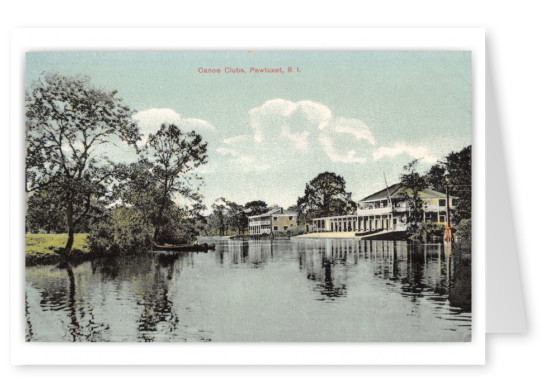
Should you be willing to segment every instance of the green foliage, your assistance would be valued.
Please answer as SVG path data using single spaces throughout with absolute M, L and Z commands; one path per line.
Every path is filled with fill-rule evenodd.
M 57 74 L 46 74 L 35 81 L 27 92 L 25 97 L 26 135 L 26 191 L 30 194 L 40 189 L 48 187 L 49 191 L 41 194 L 42 200 L 51 205 L 56 205 L 64 211 L 68 234 L 65 252 L 70 255 L 73 245 L 75 227 L 108 201 L 106 195 L 109 189 L 111 176 L 110 163 L 108 158 L 98 153 L 98 147 L 118 139 L 135 146 L 139 136 L 138 128 L 132 117 L 133 112 L 116 95 L 118 91 L 104 91 L 91 85 L 88 77 L 70 77 Z
M 88 238 L 90 249 L 93 253 L 97 254 L 112 255 L 137 253 L 145 250 L 151 246 L 150 240 L 153 236 L 153 228 L 144 218 L 140 211 L 134 208 L 123 207 L 119 207 L 108 212 L 98 223 L 93 226 Z
M 466 242 L 471 242 L 472 236 L 472 223 L 471 219 L 463 219 L 460 223 L 455 226 L 455 236 L 459 241 Z
M 408 229 L 408 234 L 414 234 L 418 229 L 420 224 L 423 220 L 423 203 L 420 196 L 420 192 L 427 187 L 424 179 L 417 171 L 418 160 L 416 158 L 404 167 L 405 173 L 401 175 L 401 184 L 406 190 L 402 195 L 408 204 L 409 210 L 407 217 Z
M 26 219 L 26 232 L 38 233 L 42 232 L 47 233 L 61 233 L 66 231 L 66 217 L 64 212 L 59 206 L 59 201 L 55 202 L 56 194 L 52 194 L 49 188 L 44 188 L 36 191 L 28 197 Z
M 355 202 L 351 200 L 351 193 L 346 191 L 346 183 L 343 177 L 331 172 L 319 173 L 313 180 L 306 184 L 304 196 L 298 198 L 296 206 L 301 220 L 308 220 L 313 218 L 322 217 L 351 214 L 356 210 L 357 206 Z
M 167 210 L 165 214 L 164 224 L 158 229 L 158 235 L 157 239 L 159 243 L 184 244 L 188 244 L 194 242 L 203 230 L 207 220 L 198 212 L 203 210 L 201 204 L 197 210 L 189 208 L 185 208 L 175 205 L 171 205 Z
M 450 196 L 459 197 L 452 215 L 452 220 L 456 223 L 464 219 L 470 219 L 472 210 L 472 182 L 471 153 L 472 147 L 469 146 L 458 152 L 453 152 L 446 156 L 442 164 L 434 165 L 429 171 L 426 176 L 427 183 L 434 189 L 441 192 L 446 192 L 446 187 L 448 187 Z
M 418 227 L 416 231 L 411 234 L 410 239 L 425 242 L 441 242 L 443 239 L 445 226 L 443 224 L 439 224 L 435 222 L 422 222 Z
M 148 216 L 155 228 L 154 239 L 158 240 L 161 229 L 165 228 L 169 222 L 168 211 L 175 206 L 174 198 L 177 194 L 182 200 L 191 205 L 187 211 L 193 211 L 200 208 L 202 198 L 198 190 L 203 181 L 194 170 L 201 165 L 207 163 L 207 143 L 203 141 L 201 136 L 194 131 L 182 132 L 175 124 L 162 124 L 160 128 L 156 133 L 150 134 L 144 148 L 139 151 L 140 157 L 140 162 L 137 166 L 139 173 L 136 178 L 146 186 L 139 188 L 130 180 L 130 193 L 134 193 L 133 202 Z M 136 199 L 145 195 L 148 201 L 144 202 Z M 191 184 L 192 180 L 197 184 L 194 188 Z
M 224 236 L 227 229 L 228 223 L 227 218 L 228 210 L 226 202 L 224 198 L 220 197 L 211 205 L 213 211 L 209 218 L 209 225 L 211 232 L 217 235 Z
M 244 205 L 244 209 L 249 216 L 259 215 L 268 212 L 269 209 L 265 201 L 260 200 L 257 200 L 248 202 Z
M 237 230 L 238 234 L 242 234 L 247 230 L 248 226 L 248 218 L 244 207 L 234 202 L 228 202 L 229 210 L 228 216 L 228 220 L 229 226 L 236 230 Z

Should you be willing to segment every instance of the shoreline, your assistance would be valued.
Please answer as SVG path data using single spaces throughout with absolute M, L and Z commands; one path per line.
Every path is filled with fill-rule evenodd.
M 355 232 L 317 232 L 315 233 L 311 233 L 294 236 L 293 238 L 313 238 L 334 239 L 356 239 L 360 241 L 361 237 L 356 237 Z

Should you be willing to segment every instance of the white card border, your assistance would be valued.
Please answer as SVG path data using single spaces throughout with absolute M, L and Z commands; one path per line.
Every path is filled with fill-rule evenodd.
M 393 28 L 256 28 L 124 29 L 120 28 L 98 29 L 30 29 L 12 29 L 11 45 L 10 220 L 10 355 L 12 363 L 16 365 L 293 365 L 440 365 L 451 364 L 480 365 L 485 363 L 485 100 L 485 31 L 480 28 L 451 29 Z M 150 344 L 128 343 L 26 343 L 24 337 L 24 228 L 23 219 L 24 159 L 23 116 L 24 96 L 25 52 L 40 50 L 121 50 L 125 51 L 134 50 L 467 50 L 472 52 L 473 100 L 473 217 L 473 307 L 472 342 L 466 343 L 215 343 L 208 344 L 187 343 L 162 343 Z

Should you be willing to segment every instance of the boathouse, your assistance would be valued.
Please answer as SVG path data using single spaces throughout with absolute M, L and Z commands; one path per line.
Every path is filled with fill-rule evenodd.
M 358 208 L 354 214 L 341 216 L 333 216 L 313 219 L 313 231 L 318 232 L 361 232 L 384 231 L 407 231 L 407 219 L 410 209 L 407 200 L 407 195 L 412 196 L 412 189 L 407 189 L 400 184 L 395 184 L 389 187 L 372 194 L 358 201 Z M 431 221 L 442 224 L 446 224 L 446 194 L 427 188 L 418 193 L 423 203 L 423 221 Z M 450 210 L 454 210 L 456 198 L 449 196 Z
M 290 231 L 298 229 L 297 217 L 297 213 L 280 208 L 276 208 L 266 213 L 260 215 L 250 216 L 248 218 L 249 235 L 254 236 L 265 235 L 269 235 L 273 233 Z

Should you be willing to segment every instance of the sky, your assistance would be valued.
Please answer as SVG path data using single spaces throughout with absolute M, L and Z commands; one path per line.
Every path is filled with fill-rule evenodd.
M 205 181 L 202 189 L 205 205 L 210 206 L 220 196 L 241 204 L 259 199 L 271 205 L 290 207 L 304 194 L 305 185 L 319 173 L 329 171 L 344 177 L 348 191 L 356 201 L 385 187 L 384 174 L 389 185 L 398 182 L 404 165 L 414 159 L 420 159 L 419 168 L 423 173 L 449 153 L 471 144 L 472 135 L 471 90 L 471 52 L 451 51 L 336 51 L 320 52 L 304 51 L 282 52 L 267 51 L 197 52 L 145 52 L 33 52 L 26 55 L 26 89 L 43 73 L 55 72 L 67 75 L 88 75 L 94 86 L 116 91 L 126 104 L 136 111 L 134 117 L 144 135 L 156 131 L 163 122 L 177 124 L 182 130 L 196 130 L 208 143 L 208 163 L 197 169 Z M 109 151 L 112 160 L 128 162 L 136 159 L 135 153 L 122 145 Z M 250 67 L 277 69 L 281 67 L 282 73 L 253 72 Z M 204 73 L 203 69 L 219 69 L 221 73 Z M 233 73 L 232 69 L 241 69 L 245 72 Z

